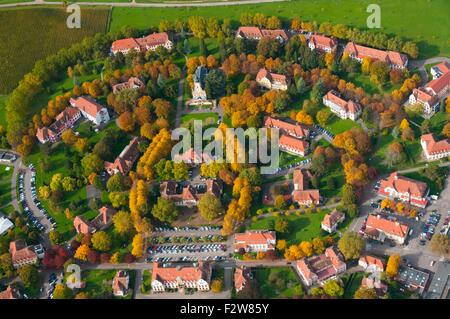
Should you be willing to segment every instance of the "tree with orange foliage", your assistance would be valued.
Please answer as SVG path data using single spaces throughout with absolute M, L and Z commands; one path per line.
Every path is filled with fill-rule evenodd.
M 130 132 L 134 131 L 136 122 L 134 117 L 132 113 L 127 111 L 118 116 L 117 123 L 119 127 L 120 128 L 126 132 Z

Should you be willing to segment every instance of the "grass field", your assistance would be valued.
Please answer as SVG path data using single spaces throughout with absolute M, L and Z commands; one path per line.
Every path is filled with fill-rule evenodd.
M 360 127 L 360 126 L 357 122 L 350 120 L 349 119 L 345 120 L 339 118 L 335 115 L 333 114 L 330 121 L 328 122 L 330 123 L 325 126 L 325 130 L 326 129 L 335 135 L 339 134 L 348 130 L 352 128 L 353 127 Z
M 207 17 L 215 17 L 220 19 L 229 18 L 237 25 L 239 17 L 239 12 L 259 12 L 269 15 L 275 15 L 285 19 L 289 19 L 298 15 L 302 20 L 310 21 L 338 23 L 365 29 L 368 15 L 366 7 L 374 1 L 370 0 L 294 0 L 296 1 L 273 3 L 245 5 L 239 6 L 207 7 L 167 8 L 113 8 L 111 26 L 111 30 L 116 30 L 125 25 L 141 28 L 147 28 L 151 26 L 157 26 L 161 18 L 172 20 L 178 18 L 186 18 L 191 15 L 199 15 Z M 410 39 L 418 43 L 421 57 L 427 57 L 443 55 L 450 56 L 450 28 L 441 28 L 448 23 L 448 17 L 445 13 L 450 9 L 450 3 L 446 0 L 410 0 L 406 5 L 404 1 L 380 0 L 376 2 L 381 8 L 381 30 L 386 33 Z M 399 19 L 398 12 L 403 13 Z M 378 28 L 372 31 L 377 32 Z
M 345 289 L 343 298 L 346 299 L 353 299 L 355 292 L 357 291 L 361 284 L 361 282 L 364 276 L 364 272 L 357 272 L 349 275 L 347 274 L 342 277 L 344 284 L 344 289 Z
M 183 123 L 185 123 L 191 120 L 201 120 L 203 121 L 212 118 L 213 123 L 216 123 L 218 119 L 218 114 L 214 112 L 210 112 L 206 113 L 194 113 L 186 114 L 182 116 L 181 121 Z
M 290 244 L 297 244 L 304 240 L 309 241 L 316 237 L 325 237 L 326 233 L 322 231 L 320 225 L 327 210 L 323 210 L 319 213 L 303 214 L 299 216 L 292 214 L 286 217 L 289 222 L 289 230 L 286 234 L 278 233 L 279 239 L 285 239 Z M 252 222 L 248 228 L 256 230 L 261 229 L 273 229 L 275 222 L 279 217 L 269 216 L 271 217 L 265 217 Z
M 106 28 L 109 11 L 107 8 L 82 8 L 81 29 L 68 29 L 66 25 L 66 20 L 68 15 L 63 8 L 33 8 L 17 8 L 5 9 L 0 11 L 0 43 L 2 43 L 2 49 L 0 53 L 0 94 L 4 94 L 10 92 L 17 84 L 24 74 L 30 71 L 36 61 L 57 52 L 60 48 L 67 47 L 72 44 L 81 41 L 84 37 L 92 35 L 99 32 L 104 32 Z
M 11 201 L 11 178 L 13 171 L 13 167 L 2 165 L 0 165 L 0 207 L 4 206 L 10 203 Z
M 256 279 L 260 286 L 261 298 L 289 298 L 293 297 L 296 286 L 301 285 L 296 275 L 293 270 L 289 267 L 278 267 L 276 268 L 259 268 L 255 269 Z M 276 277 L 278 279 L 274 282 L 269 280 L 270 277 Z M 280 285 L 278 288 L 278 283 Z
M 86 285 L 83 291 L 88 293 L 91 299 L 106 299 L 112 297 L 112 281 L 117 271 L 118 270 L 90 270 L 82 272 L 82 280 L 85 281 Z M 128 271 L 130 277 L 130 281 L 129 289 L 133 287 L 135 271 Z M 132 289 L 130 289 L 128 295 L 123 299 L 129 299 L 132 294 Z

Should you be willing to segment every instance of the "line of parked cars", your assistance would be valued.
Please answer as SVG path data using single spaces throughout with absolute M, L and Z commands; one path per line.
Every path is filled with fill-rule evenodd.
M 314 124 L 314 128 L 320 132 L 320 133 L 324 134 L 330 138 L 331 139 L 333 139 L 335 137 L 334 134 L 322 127 L 320 125 Z
M 439 213 L 435 210 L 433 210 L 426 221 L 422 228 L 422 232 L 420 236 L 420 241 L 419 241 L 421 245 L 425 245 L 426 241 L 424 240 L 431 240 L 432 236 L 434 235 L 436 226 L 437 226 L 441 218 L 441 214 Z
M 151 254 L 163 253 L 168 254 L 190 253 L 199 252 L 197 253 L 206 252 L 217 252 L 221 250 L 226 251 L 226 244 L 210 244 L 198 245 L 192 244 L 190 245 L 178 245 L 156 246 L 150 246 L 148 249 L 148 253 Z
M 198 231 L 213 231 L 220 230 L 220 227 L 216 226 L 207 226 L 193 227 L 189 227 L 185 226 L 187 227 L 155 227 L 154 231 L 157 232 L 179 232 Z
M 154 262 L 163 263 L 163 267 L 167 266 L 168 265 L 164 263 L 177 262 L 193 262 L 201 260 L 206 261 L 216 261 L 216 262 L 225 260 L 227 258 L 224 256 L 208 256 L 204 257 L 198 256 L 185 256 L 183 257 L 147 257 L 146 261 L 149 262 Z
M 48 295 L 48 299 L 53 299 L 53 293 L 55 289 L 58 279 L 56 274 L 54 273 L 52 273 L 49 277 L 48 283 L 49 283 Z

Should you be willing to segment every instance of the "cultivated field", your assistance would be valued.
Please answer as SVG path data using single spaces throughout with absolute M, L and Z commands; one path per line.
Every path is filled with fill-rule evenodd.
M 146 28 L 152 26 L 157 26 L 161 18 L 173 20 L 179 17 L 184 18 L 193 15 L 199 15 L 207 17 L 228 18 L 237 24 L 241 12 L 259 12 L 269 15 L 274 15 L 287 19 L 297 16 L 304 20 L 310 21 L 338 23 L 358 27 L 362 29 L 366 27 L 366 20 L 368 15 L 366 11 L 367 5 L 374 2 L 370 0 L 295 0 L 288 2 L 281 2 L 251 5 L 216 7 L 161 8 L 113 8 L 111 26 L 111 30 L 116 30 L 125 25 L 141 28 Z M 448 15 L 444 14 L 450 10 L 450 2 L 446 0 L 411 0 L 407 2 L 399 0 L 380 0 L 375 2 L 381 6 L 381 16 L 382 32 L 403 37 L 418 42 L 422 58 L 441 55 L 450 56 L 450 29 L 441 27 L 448 24 Z M 380 31 L 374 28 L 374 32 Z
M 63 8 L 32 8 L 0 10 L 0 41 L 1 45 L 0 56 L 0 94 L 4 94 L 10 92 L 17 84 L 24 74 L 31 70 L 36 61 L 56 52 L 61 48 L 66 47 L 74 43 L 81 41 L 84 37 L 92 35 L 99 32 L 104 32 L 106 28 L 109 11 L 107 8 L 83 8 L 81 18 L 81 29 L 68 29 L 66 25 L 66 20 L 68 15 Z

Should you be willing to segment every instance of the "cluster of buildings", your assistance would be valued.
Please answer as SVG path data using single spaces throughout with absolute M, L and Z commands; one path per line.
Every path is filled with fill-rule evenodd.
M 212 270 L 211 264 L 206 262 L 200 262 L 197 264 L 181 265 L 183 264 L 171 265 L 161 265 L 155 262 L 153 263 L 151 284 L 153 293 L 161 293 L 170 290 L 174 290 L 195 289 L 199 291 L 209 291 L 210 289 Z
M 310 257 L 301 259 L 296 262 L 296 268 L 304 284 L 308 287 L 317 284 L 321 285 L 326 281 L 335 278 L 340 274 L 346 271 L 346 265 L 340 253 L 333 247 L 328 247 L 323 254 L 318 255 L 314 255 Z
M 59 140 L 63 132 L 74 127 L 76 122 L 82 117 L 83 117 L 92 122 L 93 124 L 98 125 L 109 122 L 110 118 L 108 111 L 105 107 L 101 105 L 91 98 L 86 96 L 82 96 L 77 98 L 71 98 L 69 102 L 71 106 L 66 108 L 56 116 L 54 124 L 53 122 L 49 127 L 37 128 L 36 137 L 38 138 L 39 142 L 43 144 L 47 142 L 53 143 Z
M 160 33 L 154 33 L 141 38 L 130 38 L 120 39 L 113 42 L 111 48 L 111 52 L 115 55 L 120 52 L 123 54 L 127 54 L 132 51 L 139 52 L 155 51 L 158 47 L 162 46 L 168 50 L 172 50 L 173 43 L 169 40 L 169 36 L 165 31 Z
M 426 183 L 402 176 L 397 172 L 392 172 L 387 179 L 381 180 L 380 185 L 378 192 L 379 195 L 396 199 L 410 204 L 416 206 L 423 208 L 427 207 L 428 201 L 429 188 Z
M 117 211 L 115 209 L 105 206 L 104 206 L 99 209 L 99 214 L 91 221 L 86 220 L 83 216 L 75 216 L 73 223 L 74 227 L 78 233 L 85 234 L 91 234 L 96 231 L 105 229 L 109 227 L 112 223 L 112 218 Z
M 292 194 L 292 200 L 300 206 L 307 206 L 318 205 L 320 202 L 320 194 L 318 189 L 309 189 L 309 181 L 312 175 L 308 170 L 295 169 L 293 173 L 293 186 L 294 188 Z
M 309 144 L 306 140 L 309 136 L 309 129 L 302 124 L 297 122 L 293 123 L 290 121 L 284 120 L 269 116 L 267 116 L 264 121 L 264 126 L 267 128 L 274 128 L 279 129 L 280 134 L 279 141 L 279 146 L 280 150 L 294 154 L 300 156 L 304 156 L 308 153 L 309 149 Z
M 201 197 L 208 193 L 213 195 L 218 198 L 221 196 L 223 188 L 222 181 L 213 179 L 209 179 L 204 182 L 195 184 L 188 182 L 184 183 L 180 183 L 175 181 L 165 181 L 160 184 L 160 191 L 161 197 L 173 202 L 175 205 L 179 206 L 190 207 L 197 206 Z
M 362 108 L 360 104 L 351 100 L 346 101 L 341 97 L 339 93 L 331 89 L 323 98 L 323 104 L 329 107 L 332 112 L 342 119 L 350 119 L 354 121 L 358 119 L 362 112 Z
M 432 75 L 433 80 L 428 83 L 424 86 L 413 90 L 412 94 L 410 95 L 408 103 L 412 105 L 416 104 L 420 104 L 423 108 L 423 116 L 428 118 L 432 116 L 438 109 L 441 100 L 447 97 L 450 91 L 450 63 L 446 62 L 441 63 L 432 67 L 430 71 Z
M 130 89 L 137 90 L 141 89 L 145 87 L 145 85 L 143 81 L 137 77 L 130 77 L 127 81 L 113 85 L 112 87 L 114 95 L 115 94 L 116 94 L 123 90 L 128 90 Z

